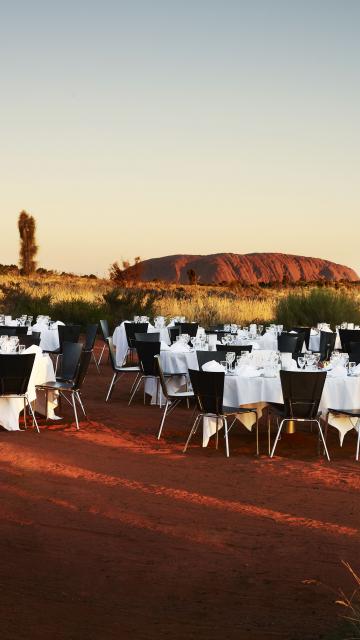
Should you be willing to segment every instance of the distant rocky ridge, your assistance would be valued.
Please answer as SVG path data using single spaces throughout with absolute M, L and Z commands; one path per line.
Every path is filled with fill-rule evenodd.
M 353 269 L 324 259 L 277 253 L 254 253 L 246 254 L 221 253 L 210 255 L 175 255 L 145 260 L 141 263 L 141 269 L 140 280 L 145 281 L 159 280 L 176 283 L 189 283 L 188 271 L 193 269 L 199 282 L 203 284 L 215 284 L 239 281 L 243 283 L 250 284 L 288 281 L 289 282 L 326 280 L 331 281 L 356 281 L 360 278 Z M 130 267 L 126 272 L 127 276 L 131 278 L 134 267 Z

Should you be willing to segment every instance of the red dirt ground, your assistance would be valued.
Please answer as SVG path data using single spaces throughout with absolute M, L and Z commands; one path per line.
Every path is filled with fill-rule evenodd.
M 359 571 L 360 521 L 358 503 L 360 465 L 354 462 L 355 438 L 349 434 L 342 450 L 334 433 L 329 436 L 331 464 L 317 457 L 315 434 L 286 435 L 279 444 L 279 455 L 271 461 L 266 454 L 266 434 L 261 437 L 263 456 L 254 457 L 254 435 L 234 427 L 230 438 L 231 458 L 226 460 L 223 449 L 202 449 L 197 438 L 184 456 L 181 452 L 192 412 L 179 408 L 170 416 L 160 443 L 155 438 L 160 414 L 159 408 L 142 405 L 141 393 L 129 409 L 127 403 L 129 384 L 124 378 L 116 387 L 110 405 L 105 405 L 104 399 L 111 372 L 107 364 L 99 377 L 92 365 L 83 393 L 90 421 L 81 421 L 81 431 L 76 433 L 69 406 L 64 408 L 65 420 L 43 428 L 40 437 L 33 431 L 0 434 L 1 639 L 134 640 L 169 638 L 256 640 L 273 639 L 300 640 L 322 638 L 340 622 L 335 602 L 339 586 L 350 593 L 353 584 L 341 560 L 348 561 Z

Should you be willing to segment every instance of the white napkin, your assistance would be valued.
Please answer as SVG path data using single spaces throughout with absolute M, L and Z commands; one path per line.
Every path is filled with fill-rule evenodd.
M 188 352 L 191 350 L 190 349 L 189 345 L 179 341 L 174 342 L 168 349 L 174 352 Z
M 59 325 L 64 326 L 65 326 L 65 323 L 61 321 L 56 321 L 56 325 L 59 326 Z
M 311 328 L 311 336 L 315 336 L 319 334 L 319 330 L 314 328 Z
M 360 364 L 359 364 L 354 368 L 353 373 L 356 375 L 360 375 Z
M 223 366 L 218 362 L 214 360 L 212 360 L 208 362 L 203 364 L 202 369 L 203 371 L 218 372 L 224 372 L 225 370 Z
M 170 350 L 169 344 L 168 346 L 164 341 L 161 341 L 160 348 L 162 351 L 166 351 Z
M 326 332 L 333 333 L 333 332 L 330 328 L 326 327 L 324 328 L 322 328 L 321 331 Z
M 236 367 L 235 372 L 237 376 L 242 377 L 252 378 L 253 377 L 258 377 L 261 375 L 262 371 L 255 368 L 254 366 L 250 365 L 241 365 L 243 366 Z
M 37 355 L 42 355 L 42 350 L 40 346 L 34 345 L 32 345 L 30 346 L 24 350 L 24 353 L 34 353 Z
M 347 371 L 345 367 L 339 365 L 339 366 L 334 367 L 330 372 L 329 370 L 328 376 L 335 378 L 346 377 L 347 375 Z

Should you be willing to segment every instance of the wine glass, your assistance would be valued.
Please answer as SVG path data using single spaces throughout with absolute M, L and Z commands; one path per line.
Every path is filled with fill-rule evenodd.
M 236 356 L 235 352 L 227 352 L 226 355 L 226 361 L 228 364 L 228 369 L 230 372 L 232 368 L 232 364 L 234 361 Z
M 297 362 L 298 360 L 298 366 L 303 370 L 305 366 L 306 362 L 305 358 L 303 356 L 299 356 Z
M 353 376 L 355 372 L 356 366 L 357 366 L 356 362 L 348 362 L 348 374 L 349 376 Z

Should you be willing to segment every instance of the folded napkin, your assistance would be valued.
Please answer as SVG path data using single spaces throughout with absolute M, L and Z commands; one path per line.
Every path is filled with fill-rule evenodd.
M 65 323 L 61 321 L 56 321 L 56 325 L 59 326 L 59 325 L 64 326 L 65 326 Z
M 41 355 L 42 354 L 42 350 L 40 346 L 34 345 L 32 345 L 30 346 L 24 350 L 24 354 L 25 353 L 29 354 L 34 353 L 37 355 Z
M 315 336 L 319 334 L 319 330 L 314 328 L 311 328 L 311 333 L 310 331 L 311 336 Z
M 218 372 L 224 372 L 225 368 L 218 362 L 214 360 L 208 362 L 203 364 L 202 369 L 203 371 Z
M 170 346 L 168 345 L 163 341 L 161 341 L 160 348 L 162 351 L 166 351 L 170 350 Z
M 337 378 L 346 377 L 347 375 L 347 371 L 345 367 L 339 365 L 335 367 L 328 373 L 329 378 L 330 377 Z
M 359 364 L 354 368 L 353 373 L 355 375 L 360 375 L 360 364 Z
M 332 328 L 324 327 L 326 328 L 322 328 L 321 331 L 326 332 L 332 333 L 334 332 L 330 329 Z
M 184 344 L 183 342 L 177 341 L 170 346 L 169 349 L 170 350 L 174 352 L 189 352 L 190 350 L 190 348 L 188 344 Z
M 262 371 L 255 368 L 254 366 L 250 365 L 242 365 L 238 367 L 236 367 L 235 372 L 237 376 L 241 377 L 245 377 L 249 378 L 258 377 L 261 375 Z

